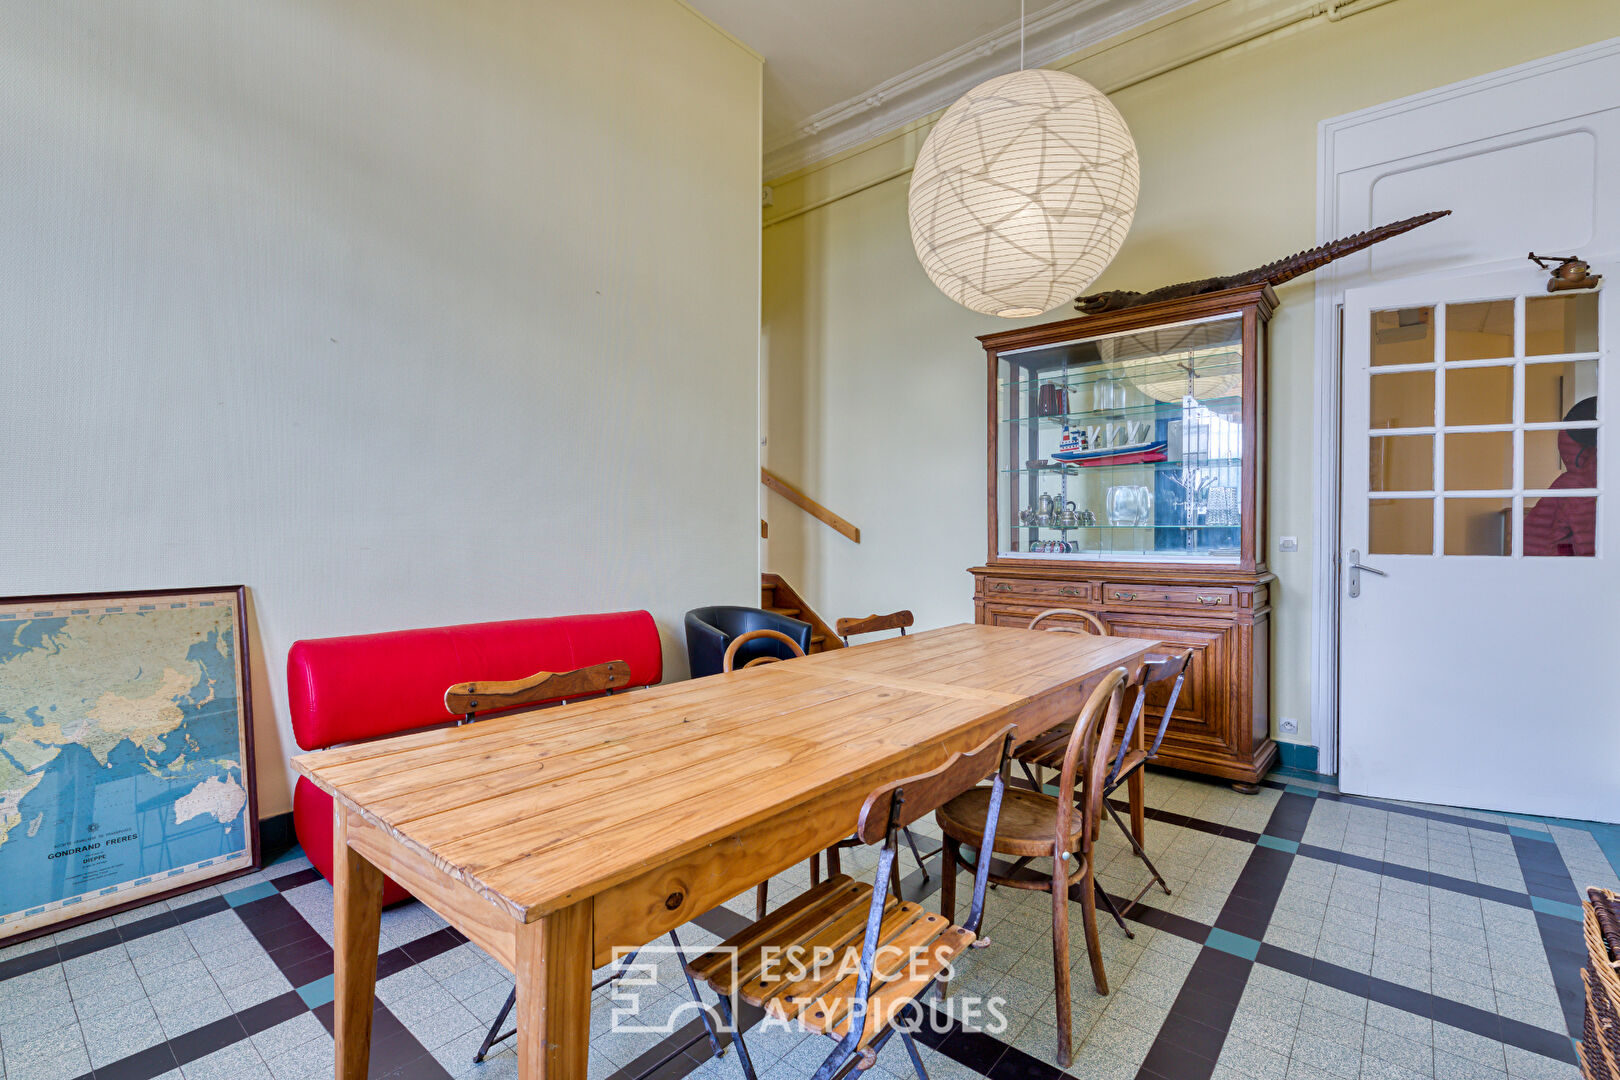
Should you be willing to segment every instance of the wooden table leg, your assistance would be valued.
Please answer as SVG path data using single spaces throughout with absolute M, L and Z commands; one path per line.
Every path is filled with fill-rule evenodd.
M 590 898 L 517 928 L 516 1018 L 520 1080 L 586 1080 L 589 1048 L 594 904 Z
M 1145 769 L 1137 768 L 1127 780 L 1129 797 L 1132 834 L 1139 845 L 1145 846 Z M 1136 725 L 1133 737 L 1134 749 L 1145 751 L 1145 738 L 1146 716 Z
M 366 1080 L 368 1070 L 384 874 L 348 845 L 348 812 L 339 804 L 334 804 L 334 991 L 336 1080 Z

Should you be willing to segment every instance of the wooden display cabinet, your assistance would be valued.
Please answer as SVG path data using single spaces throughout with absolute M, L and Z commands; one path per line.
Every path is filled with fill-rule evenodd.
M 1273 764 L 1278 749 L 1269 736 L 1270 575 L 1265 566 L 1266 333 L 1277 298 L 1267 285 L 1204 295 L 982 336 L 988 368 L 988 558 L 973 569 L 977 622 L 1021 627 L 1042 610 L 1071 606 L 1097 614 L 1114 634 L 1185 644 L 1193 649 L 1189 675 L 1157 763 L 1225 778 L 1249 791 Z

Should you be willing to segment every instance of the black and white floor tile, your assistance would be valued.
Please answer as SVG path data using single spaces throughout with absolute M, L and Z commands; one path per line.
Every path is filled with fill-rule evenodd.
M 1133 939 L 1104 917 L 1101 943 L 1112 994 L 1095 995 L 1078 918 L 1071 917 L 1075 1058 L 1067 1073 L 1085 1080 L 1576 1080 L 1574 1040 L 1580 1034 L 1581 892 L 1588 884 L 1620 889 L 1620 827 L 1354 798 L 1311 775 L 1280 770 L 1252 797 L 1202 779 L 1155 773 L 1148 780 L 1149 848 L 1173 892 L 1152 891 L 1132 914 Z M 0 950 L 0 1080 L 299 1080 L 332 1075 L 332 889 L 296 850 L 254 876 Z M 471 1060 L 512 984 L 505 971 L 419 903 L 384 913 L 371 1076 L 413 1080 L 516 1077 L 510 1043 L 479 1065 Z M 928 1068 L 937 1080 L 1057 1080 L 1049 897 L 997 889 L 986 908 L 989 947 L 970 953 L 951 985 L 951 1004 L 993 998 L 1005 1023 L 965 1023 L 942 1015 L 920 1035 Z M 711 1056 L 675 964 L 660 964 L 656 984 L 634 987 L 638 1025 L 686 1016 L 675 1033 L 625 1031 L 612 1014 L 628 1002 L 602 991 L 592 1017 L 591 1080 L 629 1080 L 655 1067 L 656 1080 L 741 1080 L 734 1054 Z M 757 1024 L 746 1035 L 762 1080 L 808 1078 L 831 1046 L 819 1037 Z M 1105 828 L 1100 879 L 1113 896 L 1132 896 L 1149 878 L 1120 835 Z M 698 950 L 739 928 L 753 911 L 753 890 L 681 929 L 683 945 Z M 897 1044 L 878 1057 L 874 1080 L 903 1080 L 915 1074 Z M 772 881 L 773 905 L 809 886 L 802 865 Z M 937 874 L 926 882 L 906 856 L 908 895 L 937 888 Z M 858 851 L 844 862 L 869 873 L 873 854 Z

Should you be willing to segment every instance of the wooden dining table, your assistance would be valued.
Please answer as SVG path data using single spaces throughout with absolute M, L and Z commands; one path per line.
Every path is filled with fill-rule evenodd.
M 961 624 L 703 678 L 294 757 L 293 767 L 334 797 L 335 1021 L 337 1080 L 363 1080 L 368 1070 L 383 877 L 391 877 L 516 975 L 517 1053 L 521 1080 L 586 1080 L 593 970 L 622 950 L 647 943 L 851 834 L 861 802 L 877 784 L 934 768 L 1012 723 L 1026 739 L 1076 715 L 1092 682 L 1117 666 L 1134 672 L 1155 641 Z

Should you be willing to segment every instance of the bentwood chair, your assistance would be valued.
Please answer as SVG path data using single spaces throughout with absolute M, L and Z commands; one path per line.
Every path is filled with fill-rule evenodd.
M 1101 619 L 1093 613 L 1078 609 L 1057 608 L 1043 611 L 1033 617 L 1027 628 L 1032 630 L 1039 629 L 1056 632 L 1087 633 L 1103 636 L 1108 636 L 1109 631 Z M 1041 624 L 1050 620 L 1051 624 L 1043 627 Z
M 1166 895 L 1172 894 L 1170 888 L 1110 799 L 1114 792 L 1155 759 L 1181 694 L 1192 650 L 1186 649 L 1169 656 L 1148 655 L 1126 689 L 1132 700 L 1127 722 L 1115 749 L 1111 750 L 1112 765 L 1104 783 L 1103 808 L 1125 835 L 1133 850 L 1150 871 L 1150 879 L 1123 907 L 1116 907 L 1104 892 L 1100 897 L 1127 936 L 1135 937 L 1123 918 L 1157 882 Z M 1057 738 L 1050 732 L 1024 745 L 1016 753 L 1027 772 L 1032 765 L 1055 769 L 1060 767 L 1066 741 L 1059 730 Z M 1165 702 L 1151 745 L 1140 748 L 1134 745 L 1137 726 L 1144 721 L 1150 694 L 1165 688 Z
M 1001 774 L 1012 742 L 1011 725 L 971 751 L 955 755 L 937 770 L 884 784 L 867 796 L 856 823 L 854 838 L 864 844 L 883 843 L 872 885 L 841 874 L 832 876 L 688 964 L 687 971 L 715 991 L 722 1020 L 730 1026 L 741 1001 L 761 1007 L 773 1017 L 798 1023 L 836 1042 L 812 1080 L 828 1080 L 870 1067 L 897 1030 L 920 1080 L 928 1077 L 910 1029 L 924 1022 L 923 1000 L 950 972 L 950 961 L 977 941 L 988 883 L 989 859 L 977 871 L 969 914 L 964 924 L 890 896 L 887 886 L 897 856 L 899 830 L 989 776 L 995 777 L 986 792 L 984 834 L 994 841 L 1006 788 Z M 745 1080 L 758 1080 L 740 1029 L 734 1035 Z
M 1042 791 L 1042 784 L 1035 771 L 1037 767 L 1056 768 L 1052 760 L 1061 761 L 1074 727 L 1073 722 L 1065 722 L 1050 729 L 1035 739 L 1016 748 L 1013 754 L 1031 787 Z M 1082 609 L 1056 608 L 1043 611 L 1033 617 L 1026 628 L 1033 630 L 1041 629 L 1054 632 L 1108 636 L 1108 629 L 1099 617 Z M 1101 899 L 1118 925 L 1130 938 L 1135 936 L 1107 895 L 1103 894 Z
M 761 629 L 771 629 L 791 639 L 797 646 L 801 655 L 810 649 L 812 628 L 809 623 L 759 608 L 721 605 L 693 609 L 686 613 L 684 624 L 690 673 L 693 678 L 715 675 L 723 670 L 723 657 L 726 650 L 739 636 Z M 766 655 L 786 660 L 792 655 L 778 640 L 752 637 L 742 657 L 742 663 Z
M 755 629 L 737 637 L 728 646 L 722 656 L 721 671 L 727 673 L 735 670 L 737 657 L 747 649 L 758 652 L 755 642 L 769 642 L 779 649 L 784 648 L 790 653 L 788 658 L 805 656 L 804 650 L 795 640 L 773 629 Z M 764 918 L 768 899 L 768 880 L 760 882 L 756 889 L 756 918 Z M 773 654 L 760 654 L 742 664 L 743 668 L 778 662 L 784 658 Z M 813 885 L 819 882 L 819 863 L 817 857 L 811 856 L 810 867 Z
M 1059 1066 L 1069 1066 L 1072 1054 L 1071 1005 L 1069 962 L 1068 902 L 1079 899 L 1092 974 L 1099 994 L 1109 993 L 1096 922 L 1095 849 L 1109 759 L 1107 752 L 1118 729 L 1127 671 L 1121 666 L 1104 677 L 1082 709 L 1064 751 L 1057 796 L 1020 788 L 1007 788 L 1003 797 L 999 829 L 991 825 L 995 799 L 990 790 L 979 787 L 945 803 L 935 814 L 945 836 L 940 910 L 945 917 L 954 918 L 957 863 L 972 866 L 979 881 L 996 853 L 1012 856 L 1015 861 L 989 870 L 990 882 L 1008 887 L 1050 892 L 1053 905 L 1053 946 Z M 1029 868 L 1034 859 L 1052 859 L 1050 871 Z M 973 861 L 964 860 L 962 845 L 973 848 Z
M 611 661 L 589 667 L 561 673 L 540 672 L 525 679 L 509 681 L 476 681 L 452 685 L 445 693 L 445 705 L 450 712 L 462 716 L 460 723 L 469 723 L 488 712 L 544 703 L 562 703 L 567 700 L 612 693 L 630 682 L 630 667 L 625 661 Z M 499 1011 L 474 1058 L 474 1063 L 481 1063 L 494 1045 L 516 1035 L 516 1029 L 498 1035 L 516 1002 L 515 986 Z M 626 956 L 616 970 L 592 986 L 593 992 L 620 979 L 632 969 L 639 949 Z M 700 1009 L 707 1038 L 716 1057 L 725 1052 L 706 1009 Z M 679 939 L 673 929 L 669 935 L 678 960 L 684 965 L 685 959 Z M 698 1005 L 703 1005 L 694 981 L 687 975 L 688 987 Z M 703 1036 L 696 1036 L 684 1045 L 690 1046 Z

